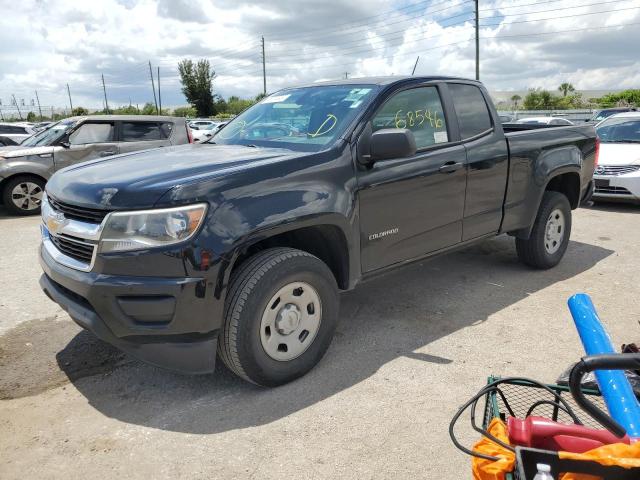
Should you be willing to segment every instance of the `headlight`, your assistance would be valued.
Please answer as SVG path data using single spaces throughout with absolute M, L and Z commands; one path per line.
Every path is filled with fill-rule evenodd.
M 125 251 L 165 246 L 181 242 L 186 240 L 193 236 L 201 224 L 206 214 L 207 204 L 197 204 L 182 207 L 148 210 L 133 212 L 116 212 L 108 215 L 100 240 L 100 252 L 106 252 Z

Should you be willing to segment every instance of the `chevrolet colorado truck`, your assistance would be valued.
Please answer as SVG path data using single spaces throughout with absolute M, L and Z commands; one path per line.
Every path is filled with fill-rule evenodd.
M 318 363 L 329 346 L 338 320 L 339 292 L 386 271 L 505 233 L 515 237 L 517 255 L 527 265 L 544 270 L 560 262 L 569 243 L 573 210 L 592 192 L 592 176 L 598 148 L 592 125 L 505 130 L 485 88 L 479 82 L 449 77 L 395 77 L 351 79 L 282 90 L 262 100 L 227 124 L 208 142 L 130 153 L 68 167 L 51 176 L 42 204 L 41 287 L 73 320 L 102 339 L 150 363 L 183 372 L 213 372 L 216 354 L 240 377 L 260 385 L 275 386 L 302 376 Z

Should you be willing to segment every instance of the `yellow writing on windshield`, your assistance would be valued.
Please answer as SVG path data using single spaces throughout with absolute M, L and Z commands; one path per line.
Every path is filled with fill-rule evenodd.
M 332 114 L 327 114 L 327 118 L 324 121 L 314 133 L 309 133 L 309 136 L 313 138 L 327 133 L 335 127 L 337 123 L 337 117 Z
M 426 123 L 432 127 L 437 129 L 443 127 L 443 122 L 441 118 L 438 118 L 438 112 L 427 109 L 424 110 L 421 109 L 417 110 L 404 112 L 403 110 L 398 110 L 395 115 L 395 128 L 410 128 L 418 126 L 419 127 Z

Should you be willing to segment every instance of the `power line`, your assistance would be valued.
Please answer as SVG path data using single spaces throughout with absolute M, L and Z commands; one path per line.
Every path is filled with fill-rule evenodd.
M 339 52 L 340 56 L 353 55 L 361 53 L 367 53 L 378 50 L 390 48 L 381 38 L 379 39 L 371 40 L 370 43 L 377 41 L 379 46 L 367 47 L 363 47 L 362 44 L 352 47 L 346 48 L 340 48 Z M 563 17 L 556 17 L 540 19 L 536 19 L 488 24 L 482 24 L 479 26 L 499 26 L 523 23 L 532 23 L 559 18 L 569 18 L 588 15 L 608 13 L 615 12 L 628 9 L 617 9 L 611 10 L 568 15 Z M 282 57 L 275 54 L 272 56 L 277 64 L 279 60 L 288 63 L 295 60 L 308 58 L 308 54 L 300 53 L 302 54 L 290 55 Z M 404 40 L 403 45 L 412 44 L 440 36 L 441 34 L 418 37 L 412 40 Z M 380 35 L 380 37 L 386 37 L 387 35 L 394 39 L 404 38 L 405 30 L 394 32 L 390 32 L 385 35 Z M 491 16 L 482 18 L 483 20 L 491 18 L 496 18 L 501 16 Z M 453 25 L 459 25 L 468 21 L 465 21 Z M 640 7 L 630 7 L 629 9 L 636 9 Z M 575 7 L 567 7 L 564 9 L 577 8 Z M 296 69 L 299 67 L 293 67 L 289 69 Z M 588 5 L 598 5 L 596 3 Z M 327 47 L 334 47 L 330 45 Z
M 308 30 L 303 34 L 295 34 L 270 37 L 267 39 L 275 41 L 282 39 L 287 40 L 304 38 L 315 35 L 314 31 L 320 33 L 324 36 L 337 31 L 341 31 L 346 29 L 353 30 L 354 28 L 369 27 L 373 19 L 380 18 L 387 20 L 394 15 L 399 16 L 402 11 L 418 9 L 420 15 L 428 14 L 431 15 L 472 2 L 474 0 L 466 0 L 453 4 L 441 9 L 429 12 L 425 11 L 429 8 L 446 3 L 450 3 L 452 0 L 445 0 L 440 2 L 434 3 L 425 0 L 419 2 L 371 16 L 362 18 L 358 20 L 335 25 L 331 29 L 321 28 Z M 425 3 L 431 3 L 431 5 L 424 7 Z

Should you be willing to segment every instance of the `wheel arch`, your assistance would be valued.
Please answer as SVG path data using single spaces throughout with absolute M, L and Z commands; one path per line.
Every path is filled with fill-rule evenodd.
M 289 247 L 304 251 L 317 257 L 327 265 L 333 274 L 339 288 L 345 290 L 349 288 L 352 272 L 350 266 L 350 253 L 348 240 L 343 228 L 334 223 L 319 223 L 314 225 L 299 225 L 284 229 L 279 229 L 266 236 L 262 235 L 256 236 L 251 240 L 246 242 L 237 250 L 228 268 L 228 278 L 250 257 L 263 250 L 276 247 Z

